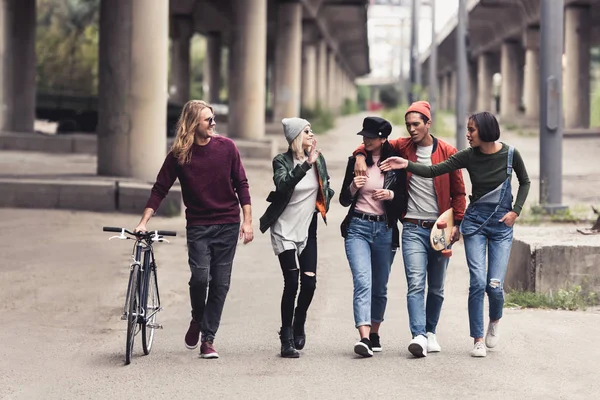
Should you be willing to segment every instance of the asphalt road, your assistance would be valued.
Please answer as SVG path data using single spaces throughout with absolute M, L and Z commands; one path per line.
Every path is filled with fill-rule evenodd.
M 437 333 L 443 352 L 414 360 L 406 350 L 410 339 L 406 307 L 406 286 L 401 255 L 396 256 L 390 281 L 388 308 L 381 332 L 384 351 L 369 359 L 358 359 L 351 350 L 358 337 L 352 319 L 352 281 L 338 227 L 346 212 L 334 199 L 326 226 L 319 223 L 319 258 L 317 291 L 307 321 L 307 344 L 299 359 L 279 358 L 279 304 L 283 281 L 277 259 L 273 254 L 268 234 L 258 232 L 258 219 L 266 207 L 265 196 L 271 189 L 270 163 L 247 163 L 254 206 L 255 242 L 238 246 L 232 284 L 215 344 L 221 359 L 205 361 L 184 347 L 183 339 L 189 323 L 188 271 L 183 218 L 154 218 L 149 227 L 174 230 L 182 233 L 168 244 L 156 245 L 160 290 L 164 308 L 158 318 L 165 328 L 156 333 L 152 354 L 143 357 L 139 336 L 131 365 L 124 366 L 125 322 L 120 320 L 126 289 L 131 242 L 107 240 L 110 234 L 100 231 L 103 225 L 134 227 L 140 216 L 65 211 L 0 209 L 0 399 L 119 399 L 123 398 L 234 399 L 346 399 L 350 398 L 509 399 L 592 399 L 600 395 L 600 350 L 598 344 L 600 313 L 594 310 L 576 312 L 537 310 L 506 310 L 501 323 L 501 343 L 483 359 L 471 358 L 467 311 L 468 276 L 462 244 L 455 245 L 446 283 L 446 299 Z M 318 140 L 329 165 L 334 189 L 339 192 L 346 157 L 360 140 L 355 134 L 360 129 L 361 115 L 342 119 L 336 130 Z M 597 153 L 592 146 L 576 145 L 577 156 L 588 150 L 590 161 Z

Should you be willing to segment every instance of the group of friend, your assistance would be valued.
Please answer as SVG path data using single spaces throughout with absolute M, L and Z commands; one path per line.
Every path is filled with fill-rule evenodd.
M 385 315 L 388 279 L 396 250 L 401 247 L 408 288 L 407 301 L 411 339 L 407 350 L 416 357 L 424 357 L 429 353 L 442 351 L 435 334 L 444 298 L 444 284 L 448 260 L 430 246 L 429 236 L 436 220 L 444 211 L 452 208 L 455 220 L 450 242 L 457 242 L 462 234 L 470 277 L 468 304 L 470 335 L 475 341 L 470 353 L 474 357 L 486 357 L 487 349 L 497 346 L 504 299 L 503 285 L 512 241 L 514 224 L 523 207 L 531 184 L 523 160 L 515 148 L 499 141 L 500 129 L 496 118 L 486 111 L 469 116 L 467 138 L 471 147 L 460 151 L 430 133 L 432 122 L 429 102 L 417 101 L 406 110 L 405 124 L 410 137 L 388 140 L 393 128 L 387 120 L 377 117 L 365 117 L 360 133 L 364 141 L 349 158 L 339 197 L 340 204 L 350 210 L 340 226 L 354 285 L 353 304 L 354 322 L 361 339 L 354 345 L 354 352 L 365 358 L 383 350 L 379 331 Z M 253 240 L 252 220 L 248 182 L 234 141 L 214 133 L 215 121 L 213 108 L 207 102 L 192 100 L 185 105 L 178 125 L 176 139 L 158 175 L 137 230 L 143 231 L 175 180 L 179 179 L 186 211 L 192 317 L 185 339 L 186 348 L 194 349 L 200 344 L 201 358 L 218 358 L 214 343 L 230 281 L 233 259 L 238 238 L 246 244 Z M 279 260 L 284 280 L 281 308 L 281 357 L 297 358 L 306 341 L 305 324 L 316 287 L 318 215 L 325 221 L 334 192 L 331 187 L 325 159 L 318 149 L 309 121 L 294 117 L 281 120 L 289 149 L 273 158 L 273 179 L 275 187 L 266 200 L 271 203 L 260 220 L 261 233 L 269 230 L 273 249 Z M 468 208 L 461 168 L 467 170 L 473 185 Z M 489 298 L 489 320 L 484 340 L 484 294 Z M 513 170 L 518 178 L 519 187 L 514 203 L 511 187 Z M 240 221 L 240 204 L 244 218 Z M 401 238 L 398 222 L 402 224 Z

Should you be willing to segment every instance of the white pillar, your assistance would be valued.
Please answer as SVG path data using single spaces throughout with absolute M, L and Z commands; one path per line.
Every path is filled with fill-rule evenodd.
M 0 93 L 0 131 L 33 132 L 35 119 L 36 75 L 36 56 L 35 52 L 36 34 L 36 0 L 1 0 L 0 5 Z
M 328 54 L 327 45 L 325 41 L 320 41 L 317 45 L 317 84 L 316 88 L 317 98 L 317 103 L 323 108 L 328 108 L 328 97 L 327 93 L 328 85 Z
M 266 57 L 267 15 L 267 0 L 232 0 L 231 12 L 232 16 L 229 59 L 228 94 L 229 100 L 228 133 L 229 137 L 236 137 L 252 139 L 261 139 L 265 133 Z
M 590 122 L 590 56 L 591 34 L 591 7 L 587 5 L 578 5 L 565 8 L 565 43 L 566 61 L 564 91 L 564 119 L 565 128 L 589 128 Z
M 220 32 L 209 32 L 206 36 L 207 50 L 206 55 L 205 82 L 205 98 L 209 100 L 210 103 L 219 103 L 220 101 L 222 53 L 222 37 Z
M 168 72 L 169 0 L 154 0 L 152 7 L 148 7 L 146 0 L 102 0 L 100 10 L 99 79 L 98 108 L 98 174 L 103 175 L 132 177 L 146 181 L 153 181 L 164 160 L 166 152 L 166 119 Z
M 527 29 L 525 37 L 525 59 L 524 82 L 523 88 L 524 92 L 524 96 L 525 115 L 529 118 L 536 121 L 539 119 L 540 103 L 539 78 L 540 80 L 539 63 L 539 56 L 540 34 L 539 28 L 533 28 L 531 27 Z
M 303 47 L 302 80 L 302 106 L 306 109 L 314 109 L 316 105 L 317 99 L 317 47 L 313 44 L 305 44 Z
M 501 87 L 501 98 L 500 113 L 503 118 L 510 118 L 518 115 L 520 99 L 519 76 L 519 69 L 520 63 L 519 52 L 522 51 L 520 43 L 515 41 L 506 41 L 502 43 L 501 52 L 501 74 L 502 78 Z
M 468 108 L 467 112 L 470 114 L 478 111 L 477 108 L 478 79 L 478 65 L 476 61 L 472 62 L 468 61 L 468 76 L 469 97 Z
M 487 53 L 483 53 L 478 56 L 478 67 L 477 76 L 478 80 L 477 85 L 477 112 L 488 111 L 493 112 L 492 101 L 492 95 L 493 75 L 491 54 Z
M 456 108 L 456 96 L 457 84 L 456 79 L 457 81 L 457 76 L 456 71 L 452 70 L 449 74 L 449 78 L 448 83 L 449 86 L 448 109 L 454 111 Z
M 336 61 L 334 53 L 330 51 L 328 54 L 328 58 L 327 91 L 327 106 L 331 111 L 335 112 L 337 98 L 336 94 L 337 88 L 337 70 Z
M 190 98 L 190 41 L 193 34 L 193 27 L 191 19 L 183 17 L 184 18 L 172 18 L 172 32 L 171 73 L 171 80 L 174 91 L 171 96 L 171 101 L 180 105 L 184 105 Z
M 300 97 L 302 54 L 302 5 L 298 2 L 278 4 L 275 53 L 275 91 L 273 113 L 273 121 L 279 121 L 283 118 L 298 116 L 300 112 Z

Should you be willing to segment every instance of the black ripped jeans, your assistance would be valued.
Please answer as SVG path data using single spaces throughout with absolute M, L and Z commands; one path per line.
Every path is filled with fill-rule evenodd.
M 307 244 L 298 258 L 299 267 L 297 261 L 296 250 L 287 250 L 278 255 L 284 279 L 284 288 L 281 303 L 281 313 L 282 327 L 287 327 L 292 326 L 295 302 L 300 280 L 300 290 L 297 305 L 295 311 L 296 318 L 301 321 L 305 321 L 307 312 L 313 297 L 316 286 L 317 250 L 317 239 L 316 235 L 317 225 L 317 217 L 318 213 L 314 213 L 309 229 L 308 234 Z

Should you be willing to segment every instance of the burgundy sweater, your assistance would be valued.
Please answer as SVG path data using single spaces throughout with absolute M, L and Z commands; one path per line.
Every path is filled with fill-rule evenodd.
M 213 136 L 208 144 L 203 147 L 193 143 L 191 163 L 179 166 L 177 159 L 169 152 L 158 174 L 146 207 L 156 211 L 177 177 L 180 182 L 183 200 L 186 207 L 186 214 L 187 226 L 240 223 L 240 205 L 250 205 L 251 201 L 248 182 L 237 148 L 232 140 L 221 136 Z

